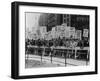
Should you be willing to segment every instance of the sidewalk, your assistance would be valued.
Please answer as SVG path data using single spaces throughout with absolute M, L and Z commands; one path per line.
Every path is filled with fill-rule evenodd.
M 80 60 L 78 60 L 67 58 L 66 61 L 67 65 L 66 63 L 66 66 L 84 66 L 89 65 L 89 62 L 84 61 Z M 39 61 L 44 63 L 44 62 L 48 64 L 51 64 L 51 57 L 49 56 L 42 56 L 42 60 L 41 61 L 41 56 L 35 55 L 28 55 L 28 58 L 26 59 L 30 60 L 34 60 Z M 52 57 L 52 64 L 55 64 L 61 66 L 65 66 L 65 58 Z M 26 55 L 26 57 L 27 57 L 27 56 Z

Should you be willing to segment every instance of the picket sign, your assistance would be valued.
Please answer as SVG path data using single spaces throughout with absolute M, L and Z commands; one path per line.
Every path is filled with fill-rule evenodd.
M 89 33 L 88 29 L 83 29 L 83 37 L 88 37 L 88 33 Z
M 39 32 L 39 37 L 44 39 L 45 37 L 45 35 L 47 31 L 47 27 L 45 26 L 39 26 L 39 30 L 40 34 Z
M 75 34 L 75 38 L 81 40 L 82 31 L 80 30 L 76 30 Z
M 52 27 L 51 34 L 53 39 L 54 38 L 57 36 L 55 36 L 56 32 L 55 27 Z
M 70 31 L 70 37 L 75 38 L 75 27 L 70 27 L 69 33 Z
M 70 38 L 70 27 L 67 27 L 66 25 L 65 30 L 65 36 L 66 38 Z

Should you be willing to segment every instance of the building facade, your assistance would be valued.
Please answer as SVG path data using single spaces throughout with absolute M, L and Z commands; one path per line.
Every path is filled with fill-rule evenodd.
M 63 24 L 67 26 L 68 27 L 75 27 L 76 30 L 81 30 L 83 35 L 83 30 L 86 29 L 90 30 L 89 29 L 89 24 L 90 26 L 89 20 L 89 16 L 87 15 L 83 15 L 69 14 L 57 14 L 47 13 L 43 13 L 40 17 L 40 22 L 39 20 L 40 26 L 46 26 L 47 28 L 46 27 L 47 31 L 47 32 L 52 30 L 53 27 L 58 26 Z
M 48 14 L 48 20 L 47 27 L 47 31 L 49 31 L 53 28 L 52 27 L 58 26 L 56 25 L 61 25 L 63 21 L 62 20 L 62 15 L 60 14 Z
M 82 32 L 81 38 L 84 39 L 83 33 L 84 35 L 84 29 L 87 29 L 88 31 L 87 39 L 88 38 L 89 40 L 89 33 L 90 29 L 89 31 L 90 27 L 89 29 L 90 25 L 89 20 L 89 15 L 71 15 L 70 18 L 71 16 L 70 20 L 71 18 L 71 27 L 75 27 L 76 30 L 81 30 Z

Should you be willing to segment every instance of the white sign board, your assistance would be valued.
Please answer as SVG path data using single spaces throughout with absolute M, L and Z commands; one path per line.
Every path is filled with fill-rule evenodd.
M 66 38 L 70 38 L 70 27 L 65 27 L 65 36 Z
M 70 27 L 70 37 L 75 38 L 75 27 Z
M 51 40 L 52 38 L 51 31 L 49 31 L 46 36 L 47 41 L 48 40 Z
M 46 30 L 46 26 L 40 26 L 39 29 L 41 34 L 44 33 L 48 32 Z
M 82 40 L 81 39 L 82 31 L 80 30 L 76 30 L 75 34 L 75 38 L 78 39 Z
M 56 26 L 57 28 L 57 32 L 60 32 L 61 30 L 61 26 Z
M 52 38 L 55 38 L 55 34 L 56 30 L 55 32 L 55 27 L 53 27 L 51 31 Z
M 61 38 L 65 37 L 65 32 L 60 32 L 60 36 Z
M 89 33 L 88 29 L 83 29 L 83 37 L 88 37 L 88 31 Z
M 65 37 L 65 26 L 61 26 L 60 35 L 61 38 Z
M 56 36 L 57 38 L 61 36 L 62 30 L 62 26 L 60 25 L 58 26 L 56 26 Z
M 39 27 L 41 39 L 42 37 L 43 39 L 47 31 L 46 28 L 46 26 L 41 26 Z
M 55 38 L 59 38 L 60 37 L 60 33 L 57 31 L 55 31 Z
M 48 33 L 45 33 L 44 38 L 46 41 L 48 38 Z

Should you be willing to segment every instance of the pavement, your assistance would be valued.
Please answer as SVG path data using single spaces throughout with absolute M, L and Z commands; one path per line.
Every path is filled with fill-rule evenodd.
M 48 63 L 44 61 L 40 62 L 42 61 L 35 60 L 31 59 L 33 60 L 26 60 L 25 67 L 26 68 L 32 68 L 45 67 L 59 67 L 59 65 L 51 63 Z
M 29 54 L 26 57 L 27 60 L 31 60 L 32 61 L 33 60 L 33 62 L 34 62 L 34 59 L 35 61 L 38 61 L 42 63 L 46 63 L 44 64 L 44 68 L 46 66 L 46 67 L 48 66 L 49 67 L 50 66 L 51 67 L 51 66 L 86 66 L 86 65 L 89 65 L 89 62 L 88 61 L 78 60 L 76 59 L 67 58 L 65 59 L 66 58 L 52 57 L 52 61 L 51 61 L 51 57 L 50 56 L 42 56 L 42 59 L 41 56 L 38 55 L 32 55 L 32 54 Z M 40 64 L 40 67 L 41 67 L 41 64 Z M 66 61 L 66 62 L 65 62 Z M 31 63 L 32 64 L 32 63 Z M 34 64 L 34 63 L 33 64 Z M 66 63 L 66 64 L 65 63 Z

